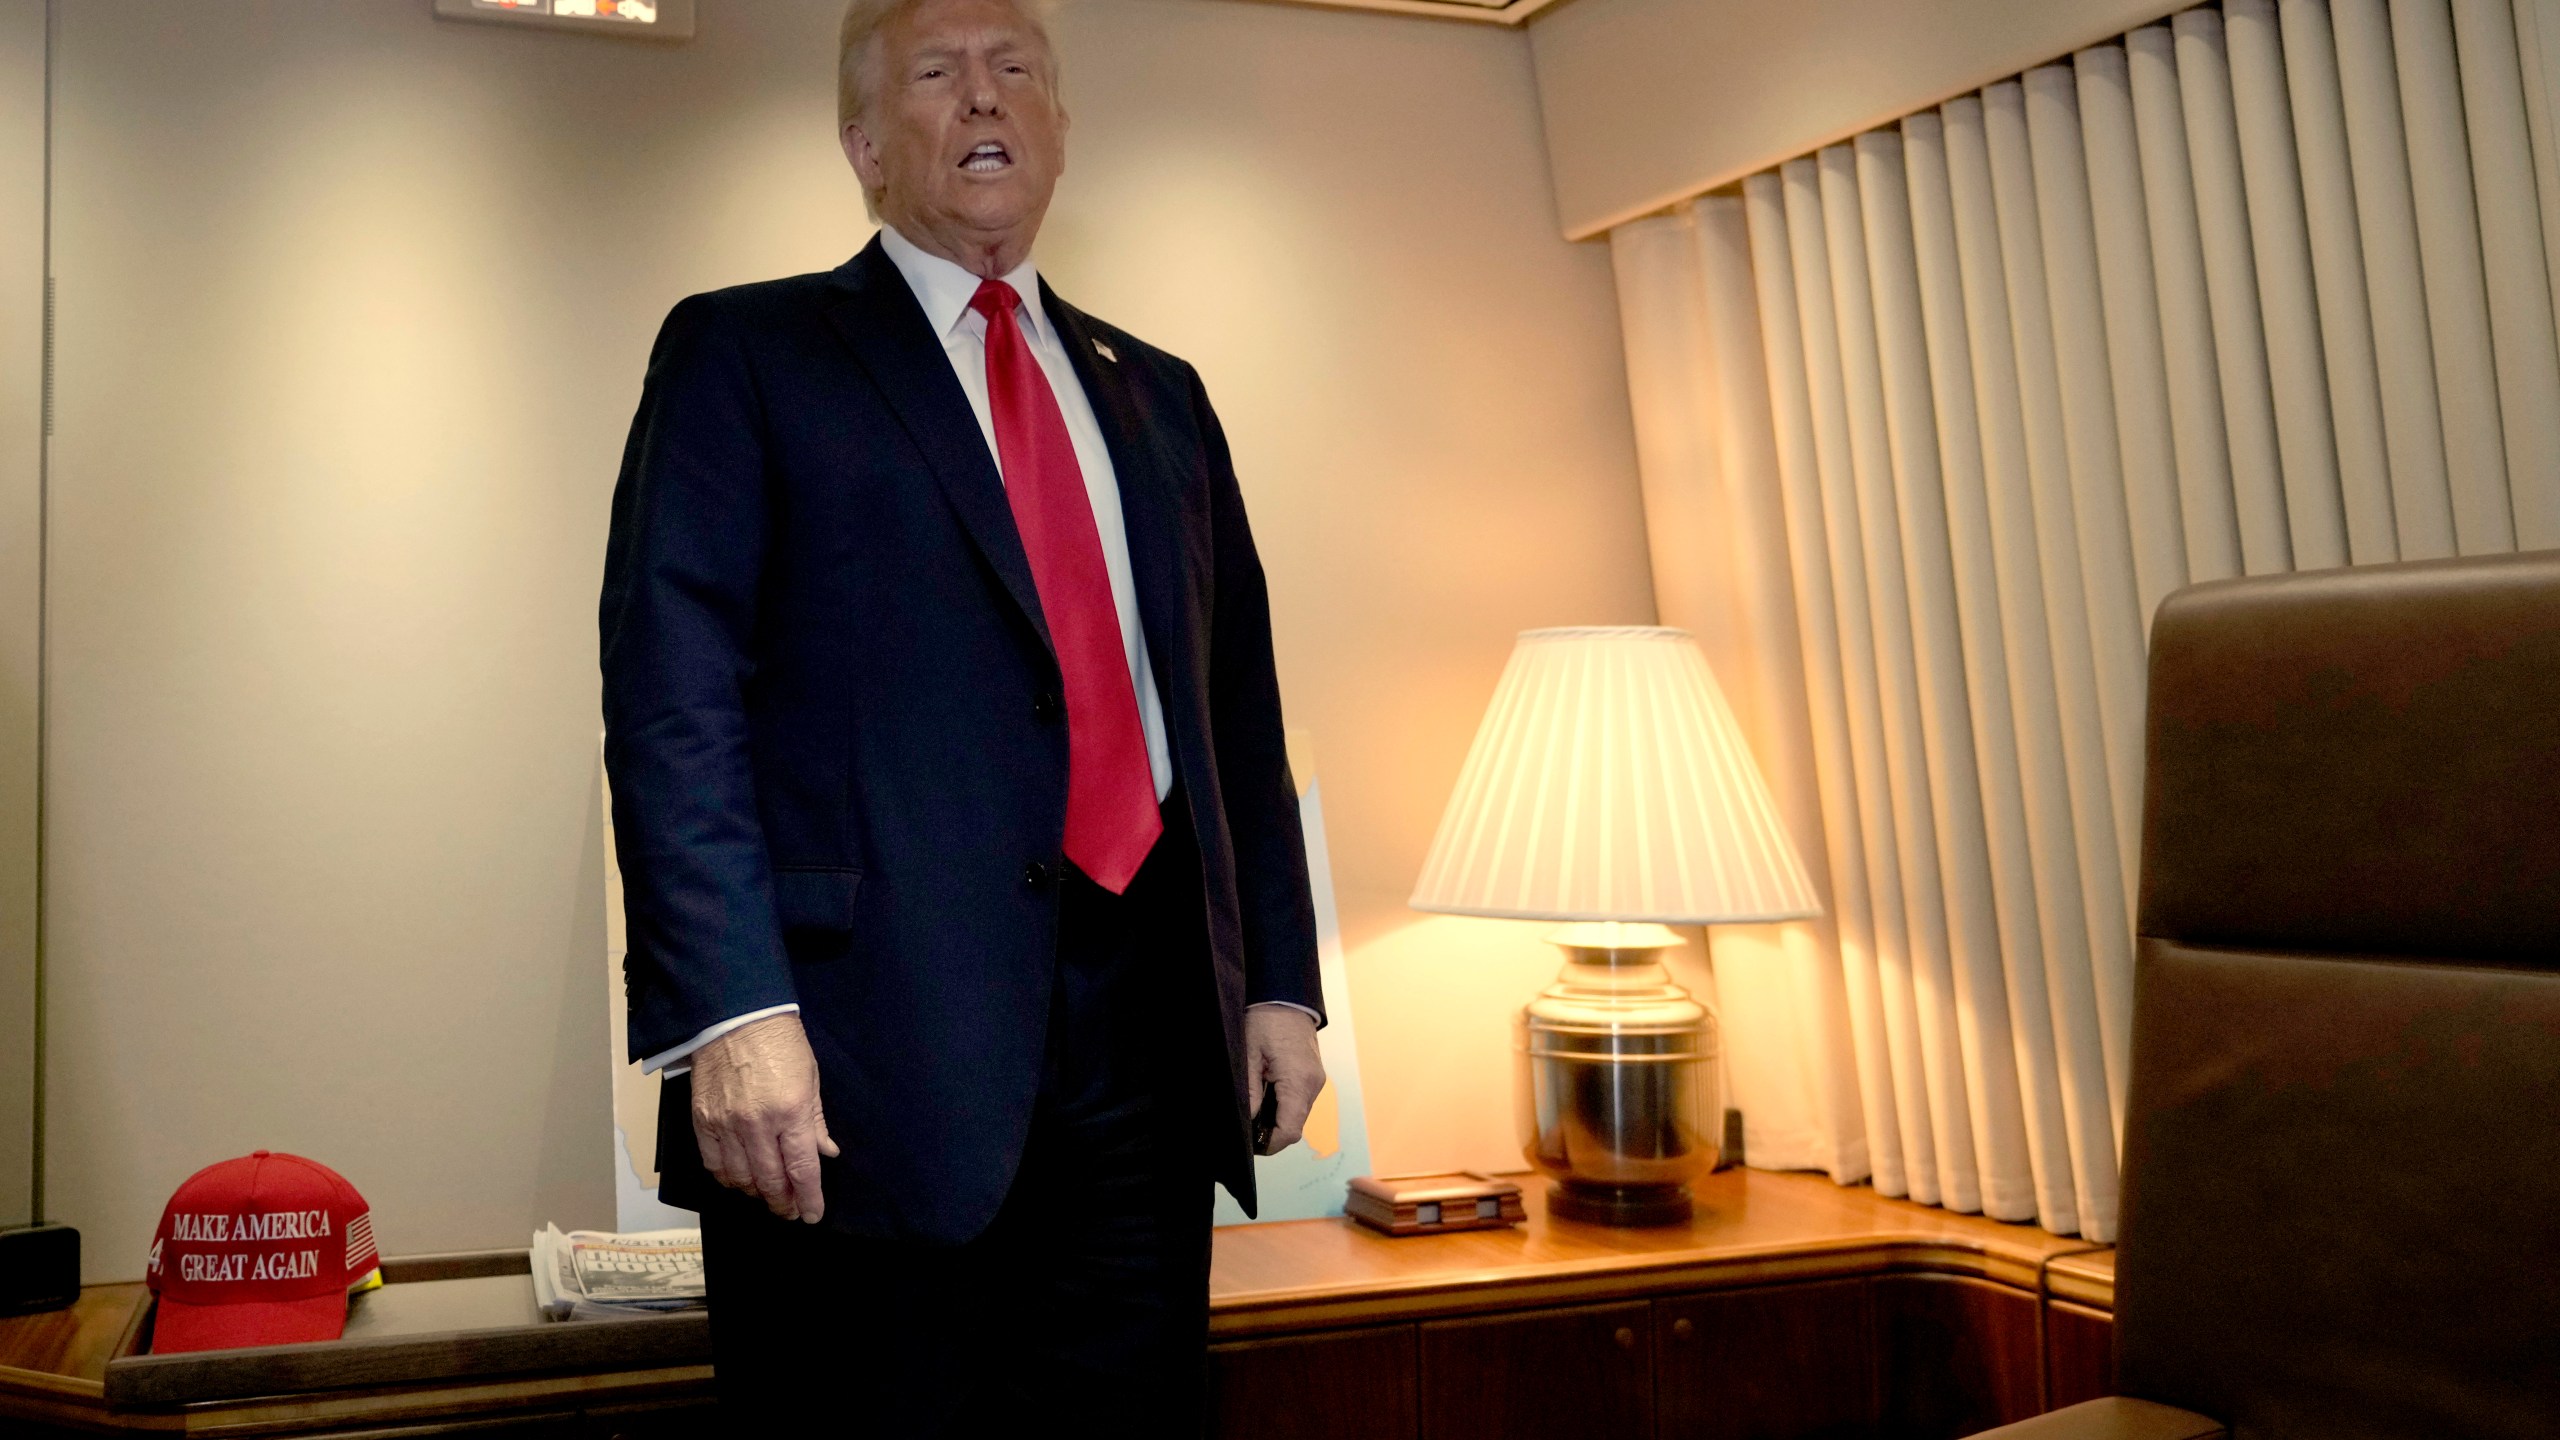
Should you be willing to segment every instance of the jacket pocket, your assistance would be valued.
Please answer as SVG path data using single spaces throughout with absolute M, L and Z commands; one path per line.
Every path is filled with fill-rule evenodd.
M 861 871 L 844 867 L 784 867 L 774 869 L 776 906 L 785 944 L 795 962 L 834 958 L 846 951 L 853 925 L 853 902 L 862 878 Z

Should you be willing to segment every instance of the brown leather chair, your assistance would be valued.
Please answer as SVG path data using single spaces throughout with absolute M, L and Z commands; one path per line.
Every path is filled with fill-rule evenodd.
M 2153 629 L 2145 822 L 2117 1304 L 2121 1394 L 1989 1433 L 2005 1440 L 2305 1440 L 2560 1436 L 2560 551 L 2490 559 L 2381 566 L 2196 586 L 2165 601 Z

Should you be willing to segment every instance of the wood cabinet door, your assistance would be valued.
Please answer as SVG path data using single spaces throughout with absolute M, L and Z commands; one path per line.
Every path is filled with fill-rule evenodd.
M 1965 1277 L 1913 1274 L 1880 1276 L 1871 1283 L 1878 1340 L 1876 1382 L 1881 1434 L 1899 1440 L 1952 1440 L 2040 1414 L 2041 1379 L 2034 1295 L 1993 1282 Z
M 1664 1440 L 1866 1440 L 1876 1420 L 1874 1314 L 1867 1281 L 1844 1280 L 1710 1293 L 1655 1302 L 1657 1433 Z
M 1416 1343 L 1412 1325 L 1398 1325 L 1371 1329 L 1220 1344 L 1209 1348 L 1211 1435 L 1216 1440 L 1415 1440 L 1418 1431 Z
M 1422 1324 L 1419 1330 L 1421 1366 L 1421 1435 L 1427 1440 L 1643 1440 L 1653 1433 L 1653 1385 L 1650 1304 L 1638 1301 Z
M 2057 1409 L 2117 1393 L 2113 1347 L 2114 1325 L 2110 1313 L 2054 1300 L 2046 1308 L 2046 1340 L 2050 1407 Z

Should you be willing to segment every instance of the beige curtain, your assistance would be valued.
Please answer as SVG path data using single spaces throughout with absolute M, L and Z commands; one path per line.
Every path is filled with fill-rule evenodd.
M 1695 630 L 1731 694 L 1829 909 L 1817 923 L 1717 929 L 1713 947 L 1731 1085 L 1751 1163 L 1870 1180 L 1885 1193 L 2112 1239 L 2130 1018 L 2147 619 L 2172 589 L 2229 576 L 2560 545 L 2560 178 L 2550 94 L 2560 78 L 2560 0 L 2225 0 L 1800 158 L 1612 235 L 1662 620 Z

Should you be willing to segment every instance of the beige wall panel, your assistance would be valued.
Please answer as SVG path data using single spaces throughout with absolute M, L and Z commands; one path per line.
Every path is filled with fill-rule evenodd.
M 0 1227 L 31 1219 L 36 1095 L 36 966 L 39 574 L 44 203 L 44 0 L 0 0 Z
M 1957 6 L 1878 0 L 1579 0 L 1540 17 L 1530 28 L 1561 225 L 1579 238 L 2103 39 L 2180 8 L 2180 0 L 1976 0 Z
M 89 1231 L 92 1277 L 133 1276 L 167 1191 L 197 1165 L 259 1145 L 317 1153 L 366 1188 L 390 1252 L 518 1244 L 533 1224 L 610 1221 L 593 633 L 607 496 L 651 333 L 685 292 L 840 262 L 867 230 L 831 136 L 833 0 L 706 5 L 700 40 L 672 49 L 432 22 L 424 5 L 84 3 L 66 8 L 59 233 L 65 321 L 54 587 L 55 1208 Z M 1077 149 L 1041 254 L 1064 294 L 1199 363 L 1228 423 L 1272 582 L 1283 688 L 1320 764 L 1363 1041 L 1374 1160 L 1383 1170 L 1512 1164 L 1507 1015 L 1555 966 L 1535 927 L 1410 916 L 1402 903 L 1515 631 L 1538 624 L 1647 622 L 1653 611 L 1606 252 L 1558 242 L 1543 182 L 1527 45 L 1518 35 L 1336 13 L 1147 0 L 1087 0 L 1059 22 Z

